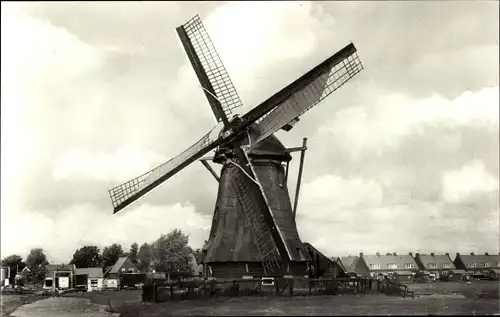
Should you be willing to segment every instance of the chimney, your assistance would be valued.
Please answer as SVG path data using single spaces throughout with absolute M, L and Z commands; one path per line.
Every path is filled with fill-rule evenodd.
M 456 255 L 457 257 L 460 256 L 460 253 L 457 252 Z
M 394 256 L 397 256 L 397 253 L 395 252 L 394 251 L 392 255 Z
M 434 257 L 436 255 L 434 253 L 430 253 L 432 254 L 430 255 Z
M 411 252 L 409 252 L 409 254 L 412 258 L 413 257 L 413 253 Z
M 380 256 L 380 252 L 376 252 L 376 255 L 379 256 Z
M 484 253 L 486 254 L 484 255 L 489 256 L 489 253 L 487 252 Z
M 360 252 L 359 255 L 360 258 L 363 258 L 363 252 Z
M 470 255 L 474 256 L 474 252 L 471 252 Z
M 420 253 L 416 253 L 416 257 L 420 257 Z
M 449 253 L 444 253 L 448 256 L 449 256 Z

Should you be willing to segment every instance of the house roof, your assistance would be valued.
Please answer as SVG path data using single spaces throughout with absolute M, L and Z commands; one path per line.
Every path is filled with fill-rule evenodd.
M 437 268 L 443 268 L 442 264 L 448 264 L 451 266 L 447 268 L 450 269 L 455 269 L 455 266 L 449 255 L 418 255 L 417 259 L 418 258 L 426 270 L 427 269 L 431 269 L 429 266 L 430 263 L 436 264 Z
M 412 256 L 408 255 L 363 255 L 363 259 L 369 268 L 370 268 L 370 265 L 378 265 L 381 267 L 379 269 L 369 269 L 372 270 L 390 270 L 405 269 L 405 264 L 412 264 L 416 270 L 418 268 L 417 264 Z M 388 264 L 396 264 L 397 268 L 396 269 L 388 267 Z
M 122 266 L 123 266 L 125 262 L 128 258 L 127 256 L 123 257 L 120 257 L 113 266 L 107 273 L 120 273 L 120 270 Z
M 77 267 L 73 264 L 48 264 L 46 267 L 47 274 L 48 273 L 52 273 L 55 271 L 74 271 L 76 268 Z
M 474 263 L 476 264 L 475 268 L 478 268 L 485 267 L 484 265 L 485 263 L 490 264 L 486 267 L 500 267 L 500 255 L 496 254 L 498 255 L 459 255 L 462 261 L 466 267 L 471 268 Z
M 103 277 L 103 269 L 101 268 L 76 268 L 75 271 L 75 275 L 88 275 L 88 277 L 93 278 L 98 278 Z
M 359 257 L 357 256 L 342 256 L 344 257 L 339 257 L 340 261 L 340 263 L 344 268 L 346 272 L 350 273 L 355 271 L 355 266 Z
M 104 268 L 104 274 L 108 274 L 113 267 L 114 266 L 106 266 L 108 267 Z
M 326 256 L 324 254 L 309 243 L 308 242 L 304 242 L 303 245 L 304 249 L 309 250 L 318 254 L 322 258 L 327 260 L 331 262 L 335 262 L 330 258 L 329 258 Z

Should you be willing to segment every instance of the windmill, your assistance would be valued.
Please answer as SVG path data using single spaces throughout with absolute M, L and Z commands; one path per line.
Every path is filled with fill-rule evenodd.
M 242 103 L 199 17 L 195 16 L 176 30 L 189 60 L 196 74 L 216 120 L 219 124 L 179 155 L 152 170 L 110 190 L 109 191 L 115 214 L 129 205 L 195 161 L 200 160 L 218 180 L 219 186 L 208 244 L 204 248 L 207 275 L 217 277 L 251 275 L 257 276 L 304 275 L 309 257 L 303 249 L 294 218 L 297 196 L 293 212 L 286 183 L 288 163 L 291 159 L 290 151 L 298 150 L 305 151 L 305 138 L 302 148 L 286 149 L 273 133 L 281 129 L 289 131 L 303 113 L 316 105 L 362 70 L 355 46 L 351 43 L 269 98 L 242 116 L 232 114 Z M 215 149 L 212 161 L 223 165 L 219 177 L 211 168 L 203 156 Z

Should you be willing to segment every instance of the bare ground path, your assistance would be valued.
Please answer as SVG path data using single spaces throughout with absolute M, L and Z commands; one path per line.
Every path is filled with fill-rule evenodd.
M 80 317 L 105 317 L 118 316 L 118 314 L 113 314 L 105 311 L 106 306 L 93 303 L 88 299 L 80 298 L 58 297 L 52 297 L 24 305 L 13 312 L 10 316 L 17 317 L 65 317 L 69 316 Z

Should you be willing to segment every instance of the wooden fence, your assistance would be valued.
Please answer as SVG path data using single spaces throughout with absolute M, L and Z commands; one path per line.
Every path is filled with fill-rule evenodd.
M 406 285 L 396 283 L 386 280 L 379 280 L 368 278 L 339 278 L 335 279 L 291 278 L 275 278 L 271 284 L 267 285 L 263 284 L 262 279 L 207 280 L 203 279 L 199 279 L 171 281 L 154 281 L 151 283 L 143 286 L 142 296 L 144 301 L 159 302 L 171 300 L 199 299 L 223 296 L 281 296 L 285 295 L 292 296 L 308 296 L 324 294 L 361 293 L 384 293 L 389 295 L 408 296 L 412 296 L 413 292 L 409 291 Z

